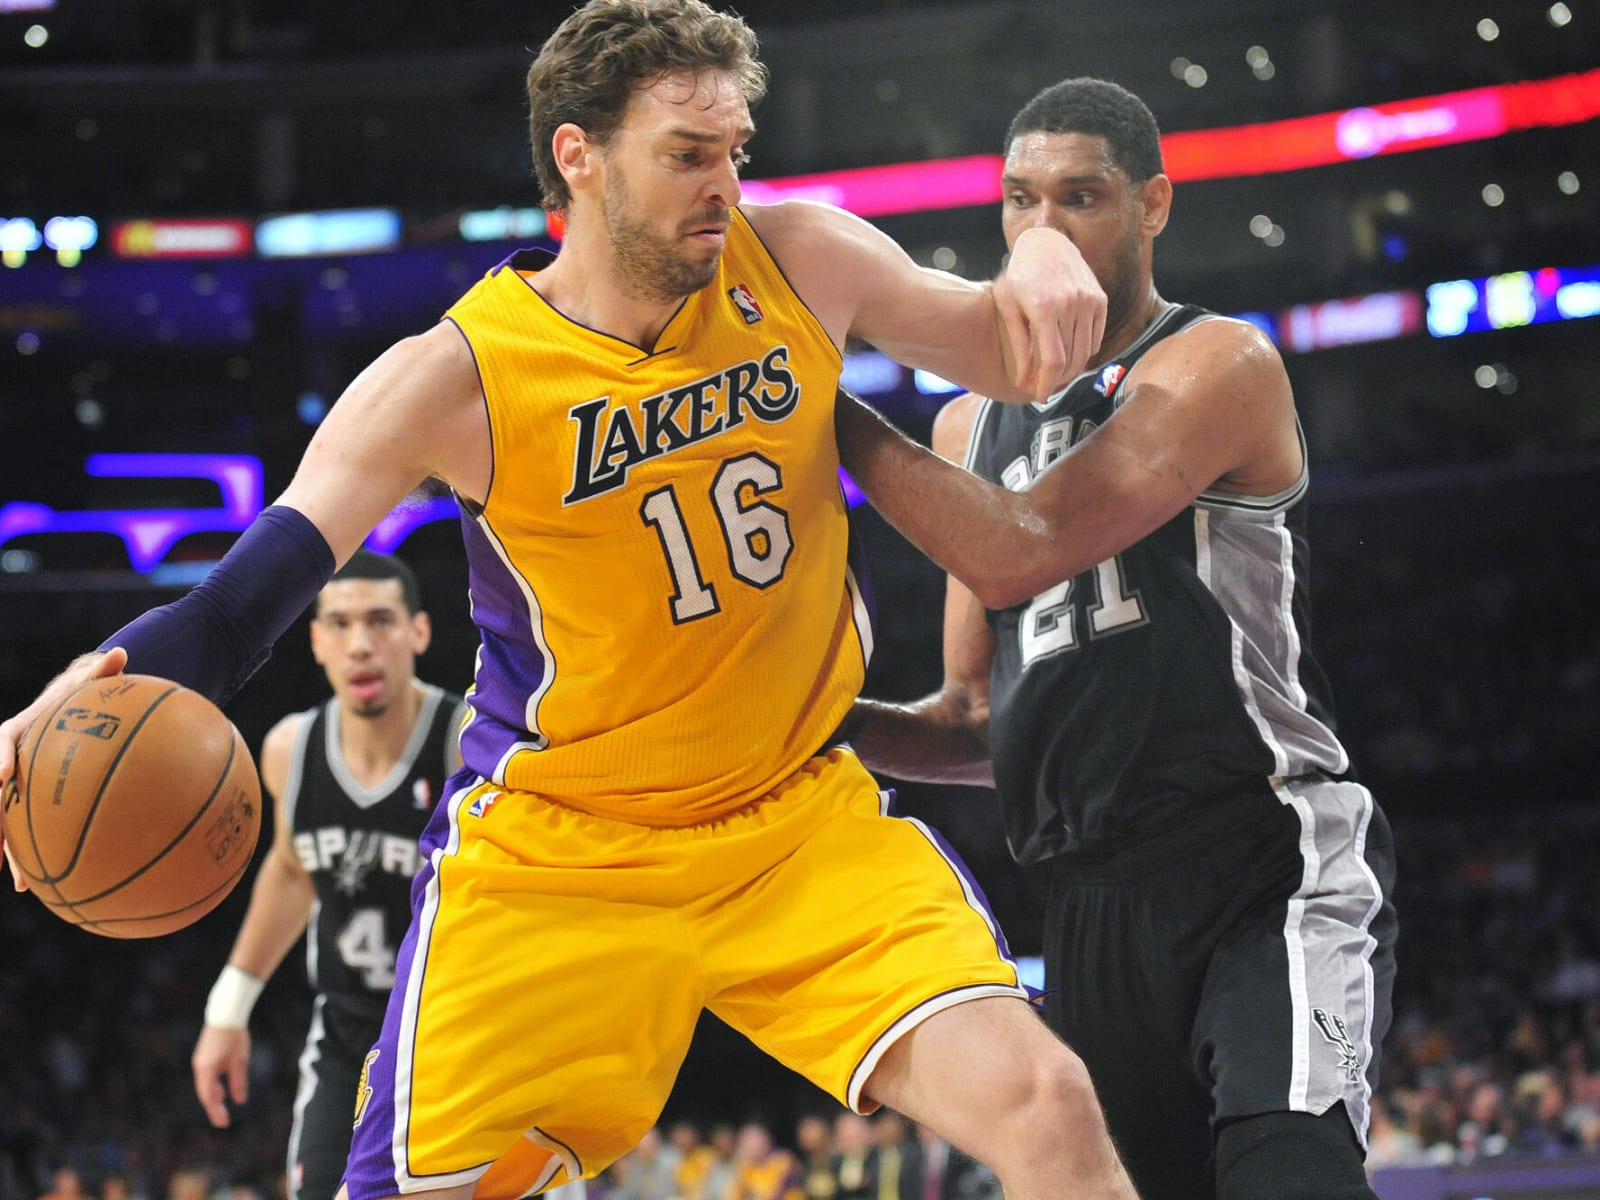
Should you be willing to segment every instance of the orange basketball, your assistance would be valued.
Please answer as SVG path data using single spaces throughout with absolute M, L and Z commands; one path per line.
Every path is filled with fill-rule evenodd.
M 58 916 L 95 934 L 122 938 L 155 937 L 185 927 L 219 905 L 246 872 L 261 829 L 261 800 L 256 766 L 240 734 L 220 710 L 202 695 L 158 677 L 130 674 L 89 681 L 34 722 L 19 746 L 15 790 L 9 791 L 0 810 L 6 844 L 33 893 Z

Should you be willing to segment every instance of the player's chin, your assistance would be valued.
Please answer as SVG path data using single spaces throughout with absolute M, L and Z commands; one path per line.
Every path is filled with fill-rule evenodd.
M 720 260 L 720 251 L 710 257 L 709 261 L 686 264 L 685 277 L 685 292 L 697 292 L 708 287 L 716 280 L 718 267 Z

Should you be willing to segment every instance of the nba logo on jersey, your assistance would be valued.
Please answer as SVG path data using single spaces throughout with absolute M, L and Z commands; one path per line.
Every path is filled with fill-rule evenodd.
M 476 798 L 469 807 L 469 815 L 476 818 L 480 818 L 484 816 L 500 797 L 500 793 L 491 792 Z
M 764 314 L 754 296 L 746 285 L 738 284 L 728 290 L 728 295 L 740 312 L 748 326 L 764 319 Z
M 426 778 L 419 778 L 414 781 L 412 788 L 413 800 L 413 807 L 417 810 L 428 810 L 432 804 L 431 784 Z
M 1110 397 L 1126 373 L 1127 368 L 1119 363 L 1113 363 L 1106 366 L 1100 373 L 1099 377 L 1094 385 L 1094 389 L 1103 396 Z

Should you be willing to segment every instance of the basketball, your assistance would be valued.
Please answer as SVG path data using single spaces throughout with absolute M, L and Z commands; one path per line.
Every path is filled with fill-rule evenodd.
M 57 916 L 90 932 L 116 938 L 156 937 L 183 928 L 212 910 L 231 892 L 249 865 L 261 826 L 261 800 L 256 766 L 239 732 L 217 707 L 200 694 L 158 677 L 128 674 L 89 681 L 34 722 L 19 745 L 15 788 L 0 811 L 7 846 L 33 893 Z

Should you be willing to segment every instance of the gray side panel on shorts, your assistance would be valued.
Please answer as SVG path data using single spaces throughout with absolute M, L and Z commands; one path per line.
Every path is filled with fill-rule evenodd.
M 1299 816 L 1304 870 L 1300 888 L 1288 899 L 1283 930 L 1293 1022 L 1291 1070 L 1285 1108 L 1320 1114 L 1342 1099 L 1364 1145 L 1377 1069 L 1376 1052 L 1391 1019 L 1393 912 L 1386 911 L 1381 926 L 1374 926 L 1387 902 L 1386 881 L 1392 880 L 1393 866 L 1389 845 L 1368 845 L 1376 811 L 1372 795 L 1360 784 L 1316 778 L 1284 781 L 1277 789 L 1278 797 Z

